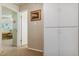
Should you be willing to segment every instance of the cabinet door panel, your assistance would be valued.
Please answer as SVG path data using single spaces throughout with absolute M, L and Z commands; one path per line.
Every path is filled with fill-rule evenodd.
M 78 4 L 72 3 L 66 3 L 64 4 L 60 4 L 60 11 L 61 9 L 60 14 L 60 26 L 78 26 Z
M 51 56 L 58 56 L 58 29 L 52 28 L 45 28 L 44 31 L 44 55 Z
M 78 28 L 64 28 L 59 30 L 61 31 L 60 38 L 60 43 L 61 43 L 60 47 L 61 51 L 60 50 L 61 57 L 62 55 L 67 56 L 75 56 L 76 55 L 77 57 L 78 53 Z
M 58 4 L 54 3 L 56 4 L 52 3 L 54 4 L 50 3 L 52 4 L 47 3 L 45 4 L 44 5 L 44 26 L 47 27 L 57 27 L 58 25 Z

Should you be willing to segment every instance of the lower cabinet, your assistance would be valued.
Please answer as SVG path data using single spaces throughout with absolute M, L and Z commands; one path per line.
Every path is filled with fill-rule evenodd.
M 78 54 L 78 28 L 45 28 L 44 31 L 44 55 L 51 56 L 77 56 Z
M 58 43 L 58 29 L 54 28 L 45 28 L 44 31 L 44 55 L 47 56 L 58 56 L 58 55 L 59 51 L 58 53 L 59 48 Z
M 59 33 L 60 37 L 59 40 L 60 38 L 60 55 L 63 56 L 77 56 L 78 54 L 78 28 L 61 28 L 60 31 L 60 35 Z

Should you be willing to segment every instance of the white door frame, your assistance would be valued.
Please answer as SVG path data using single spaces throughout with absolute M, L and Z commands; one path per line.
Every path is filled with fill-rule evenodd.
M 28 44 L 28 11 L 27 10 L 21 11 L 21 46 L 26 45 L 26 47 L 29 47 L 27 45 Z M 24 14 L 24 16 L 25 16 L 23 20 L 22 15 Z M 26 28 L 24 28 L 24 26 L 23 25 L 25 25 L 26 26 Z M 24 22 L 26 22 L 26 24 Z M 26 33 L 24 33 L 25 31 Z M 22 14 L 22 13 L 24 13 Z M 27 19 L 25 20 L 25 19 Z M 26 16 L 25 15 L 26 15 Z M 25 29 L 25 30 L 24 29 Z M 25 35 L 24 34 L 25 34 Z M 25 38 L 26 38 L 26 39 Z M 26 42 L 25 42 L 26 41 Z

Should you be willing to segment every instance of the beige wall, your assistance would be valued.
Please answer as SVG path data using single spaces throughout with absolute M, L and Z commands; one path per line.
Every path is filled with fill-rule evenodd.
M 31 21 L 30 18 L 30 12 L 36 10 L 41 9 L 42 12 L 43 8 L 43 4 L 37 3 L 39 4 L 33 3 L 29 3 L 31 4 L 27 4 L 20 7 L 20 11 L 27 10 L 28 12 L 28 47 L 40 50 L 43 50 L 43 12 L 40 13 L 42 13 L 42 17 L 40 21 Z

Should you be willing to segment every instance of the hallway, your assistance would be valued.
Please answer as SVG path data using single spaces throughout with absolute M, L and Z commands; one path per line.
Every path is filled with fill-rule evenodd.
M 17 4 L 19 3 L 15 4 L 16 3 L 12 4 L 4 4 L 6 3 L 0 5 L 1 10 L 0 11 L 1 13 L 0 20 L 1 18 L 0 23 L 0 56 L 43 56 L 43 52 L 37 52 L 39 51 L 43 51 L 43 33 L 42 35 L 43 31 L 43 21 L 41 16 L 39 21 L 37 18 L 38 21 L 32 21 L 30 18 L 32 17 L 29 15 L 32 11 L 36 11 L 39 10 L 41 14 L 43 6 L 43 4 L 30 4 L 32 3 L 28 4 L 27 3 L 25 4 Z M 30 50 L 33 49 L 35 50 Z
M 19 48 L 13 47 L 11 48 L 7 49 L 9 48 L 1 50 L 0 52 L 0 56 L 43 56 L 43 53 L 41 52 L 30 50 L 26 48 Z

